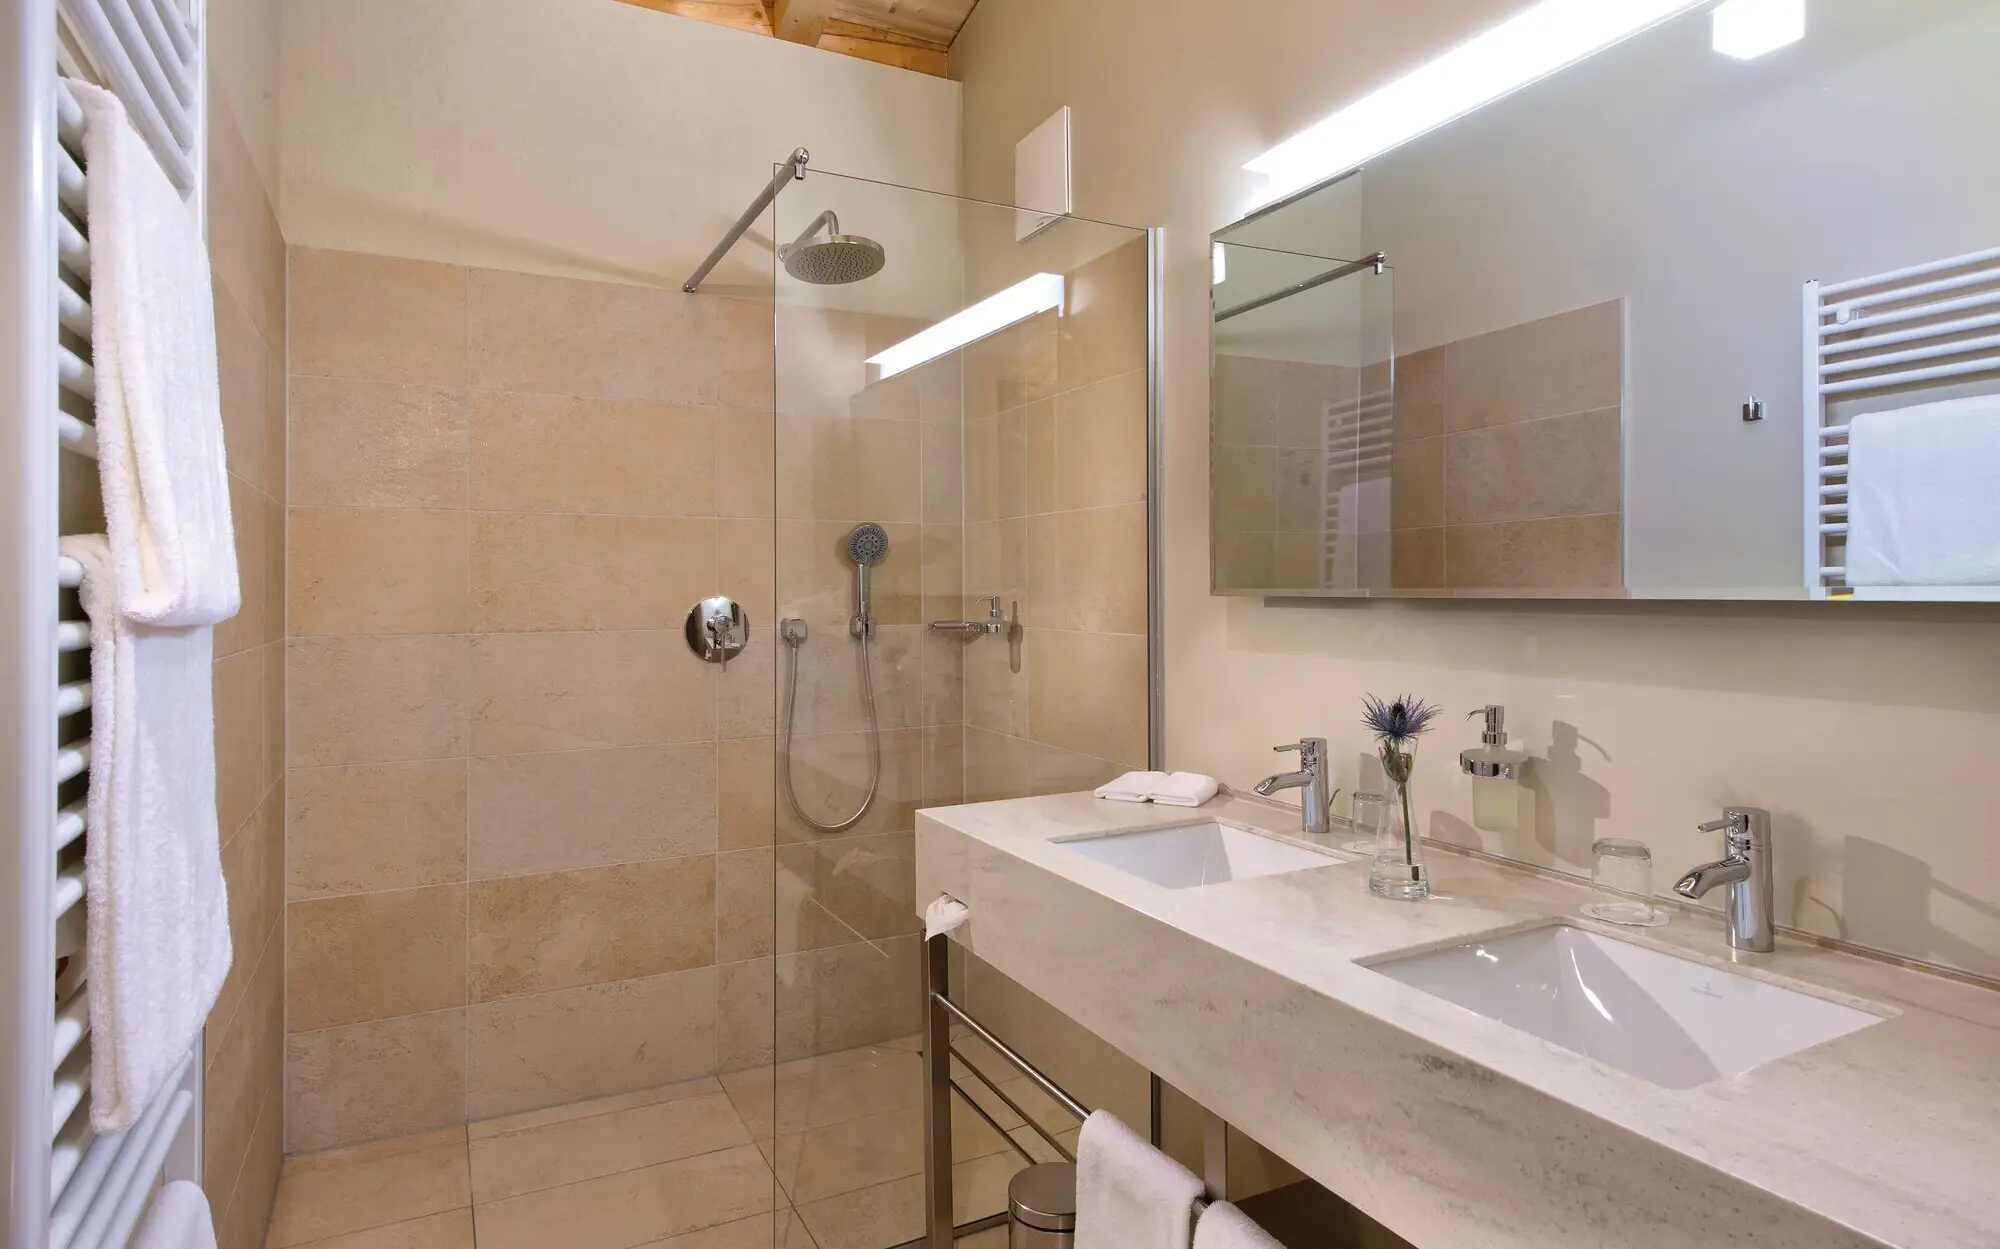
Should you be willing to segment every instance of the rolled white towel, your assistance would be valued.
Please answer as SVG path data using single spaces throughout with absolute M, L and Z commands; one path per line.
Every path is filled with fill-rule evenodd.
M 1164 778 L 1151 789 L 1150 798 L 1156 804 L 1184 807 L 1200 807 L 1219 792 L 1219 785 L 1215 778 L 1201 774 L 1182 772 L 1176 772 Z
M 1155 788 L 1169 779 L 1168 773 L 1148 771 L 1133 771 L 1123 775 L 1095 790 L 1095 796 L 1101 800 L 1135 803 L 1143 803 L 1151 800 Z
M 1196 1224 L 1193 1243 L 1194 1249 L 1284 1249 L 1280 1243 L 1235 1206 L 1227 1202 L 1216 1202 L 1201 1213 Z
M 946 894 L 941 894 L 928 905 L 924 914 L 925 922 L 925 935 L 927 940 L 955 930 L 969 918 L 969 907 Z

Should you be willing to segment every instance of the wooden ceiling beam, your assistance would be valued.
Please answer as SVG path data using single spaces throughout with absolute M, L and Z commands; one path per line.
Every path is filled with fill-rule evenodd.
M 817 46 L 832 11 L 832 0 L 773 0 L 771 18 L 772 33 L 778 38 L 811 46 Z

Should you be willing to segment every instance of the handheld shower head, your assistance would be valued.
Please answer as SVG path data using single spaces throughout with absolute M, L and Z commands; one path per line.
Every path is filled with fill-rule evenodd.
M 844 544 L 845 554 L 856 564 L 857 614 L 851 622 L 850 631 L 854 636 L 865 638 L 872 629 L 870 606 L 870 569 L 885 560 L 889 544 L 886 532 L 878 523 L 866 522 L 854 526 Z
M 817 285 L 835 285 L 856 282 L 873 276 L 886 266 L 886 251 L 880 244 L 865 237 L 840 233 L 838 218 L 829 210 L 821 214 L 797 239 L 779 249 L 779 258 L 788 274 L 799 281 Z M 823 226 L 828 233 L 824 240 L 817 239 Z

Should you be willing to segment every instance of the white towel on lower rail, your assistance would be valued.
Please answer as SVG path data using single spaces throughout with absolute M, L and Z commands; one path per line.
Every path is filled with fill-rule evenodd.
M 93 1126 L 101 1132 L 128 1128 L 164 1086 L 201 1032 L 231 965 L 231 944 L 215 802 L 212 630 L 206 626 L 171 628 L 133 623 L 116 611 L 112 559 L 103 534 L 62 538 L 61 551 L 84 566 L 81 600 L 91 623 L 91 761 L 87 802 L 86 880 Z
M 1091 1113 L 1082 1127 L 1077 1152 L 1077 1208 L 1075 1249 L 1190 1249 L 1197 1206 L 1205 1191 L 1202 1181 L 1180 1164 L 1149 1145 L 1114 1116 L 1102 1110 Z
M 1211 1205 L 1199 1215 L 1194 1235 L 1194 1249 L 1284 1249 L 1283 1245 L 1231 1203 L 1219 1201 Z
M 216 1249 L 217 1244 L 211 1209 L 204 1192 L 198 1185 L 187 1181 L 176 1181 L 165 1186 L 154 1200 L 153 1205 L 132 1244 L 132 1249 Z

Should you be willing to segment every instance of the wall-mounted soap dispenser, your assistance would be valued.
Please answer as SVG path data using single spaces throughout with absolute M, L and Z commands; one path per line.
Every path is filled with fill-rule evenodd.
M 1502 833 L 1516 831 L 1520 823 L 1522 804 L 1522 785 L 1531 757 L 1507 746 L 1508 736 L 1504 728 L 1504 706 L 1490 705 L 1470 713 L 1467 717 L 1484 716 L 1484 728 L 1481 747 L 1461 752 L 1461 770 L 1473 779 L 1473 822 L 1478 829 Z

